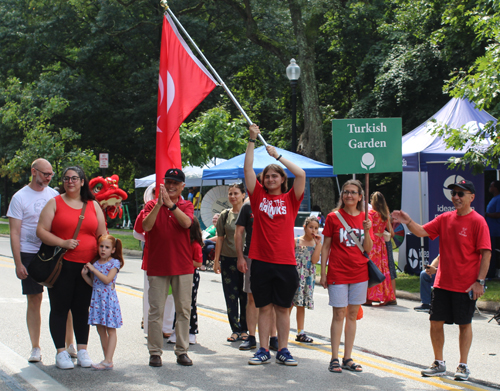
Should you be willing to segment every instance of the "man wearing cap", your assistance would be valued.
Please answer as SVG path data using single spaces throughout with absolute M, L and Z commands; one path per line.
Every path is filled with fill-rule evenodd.
M 475 188 L 472 182 L 467 180 L 462 180 L 447 187 L 451 189 L 452 201 L 456 210 L 444 213 L 422 226 L 414 222 L 407 213 L 400 211 L 394 211 L 392 217 L 397 221 L 404 223 L 412 233 L 419 237 L 440 238 L 439 245 L 440 258 L 432 296 L 430 315 L 430 334 L 434 352 L 435 360 L 431 367 L 420 372 L 425 376 L 435 376 L 444 375 L 446 371 L 446 365 L 443 359 L 444 333 L 443 324 L 459 324 L 459 339 L 460 361 L 455 376 L 455 380 L 467 380 L 470 374 L 467 362 L 468 355 L 472 340 L 472 330 L 471 323 L 475 308 L 476 300 L 484 294 L 484 284 L 491 256 L 491 250 L 489 230 L 484 218 L 471 208 L 471 204 L 475 197 Z
M 161 358 L 163 343 L 162 322 L 165 303 L 170 285 L 174 299 L 176 312 L 176 345 L 174 349 L 178 364 L 186 366 L 193 365 L 187 354 L 189 345 L 189 324 L 191 308 L 192 275 L 194 271 L 190 242 L 190 227 L 192 223 L 194 210 L 192 203 L 181 199 L 181 193 L 185 186 L 185 176 L 182 170 L 174 168 L 166 171 L 164 182 L 160 187 L 158 200 L 149 201 L 144 208 L 143 230 L 148 233 L 148 248 L 147 271 L 149 286 L 148 297 L 150 306 L 148 320 L 148 348 L 150 355 L 149 365 L 155 367 L 163 366 Z

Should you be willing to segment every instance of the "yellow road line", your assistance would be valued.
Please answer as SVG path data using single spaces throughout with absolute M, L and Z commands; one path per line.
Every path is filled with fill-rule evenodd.
M 0 267 L 11 268 L 11 269 L 16 267 L 13 265 L 1 265 L 0 263 Z
M 420 377 L 420 371 L 412 368 L 408 368 L 398 364 L 389 362 L 362 354 L 355 354 L 352 358 L 356 358 L 356 362 L 368 367 L 376 369 L 400 377 L 434 386 L 438 388 L 447 390 L 466 389 L 478 391 L 486 389 L 481 387 L 476 386 L 466 383 L 456 381 L 442 377 L 436 377 L 430 378 Z M 294 341 L 294 335 L 290 334 L 289 339 L 289 343 L 300 347 L 317 351 L 324 354 L 331 355 L 329 344 L 317 344 L 309 345 Z M 204 308 L 198 307 L 199 315 L 228 324 L 227 316 L 221 313 Z M 117 291 L 132 296 L 142 298 L 142 292 L 121 286 L 117 286 Z M 403 373 L 402 371 L 410 373 Z

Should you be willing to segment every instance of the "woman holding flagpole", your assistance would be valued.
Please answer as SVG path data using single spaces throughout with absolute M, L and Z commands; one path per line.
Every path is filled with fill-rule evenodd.
M 306 178 L 305 171 L 278 153 L 274 147 L 267 146 L 267 152 L 290 171 L 295 177 L 294 186 L 287 192 L 287 176 L 281 164 L 269 164 L 262 172 L 262 186 L 257 180 L 253 167 L 255 142 L 260 133 L 259 127 L 253 123 L 249 129 L 250 136 L 245 156 L 244 171 L 246 184 L 254 217 L 253 231 L 249 254 L 252 260 L 250 281 L 256 307 L 259 308 L 258 326 L 260 343 L 260 348 L 249 361 L 252 366 L 268 363 L 271 357 L 269 350 L 269 339 L 274 311 L 276 315 L 279 349 L 276 355 L 276 362 L 288 366 L 296 366 L 297 362 L 288 351 L 287 346 L 290 327 L 289 309 L 298 286 L 299 280 L 296 268 L 294 234 L 294 224 L 304 193 Z

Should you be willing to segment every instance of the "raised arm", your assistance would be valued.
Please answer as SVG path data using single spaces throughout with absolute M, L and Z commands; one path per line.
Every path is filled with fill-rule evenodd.
M 305 171 L 295 164 L 281 156 L 276 150 L 273 146 L 267 145 L 266 149 L 269 155 L 275 158 L 285 166 L 295 177 L 293 186 L 295 195 L 297 200 L 301 198 L 304 192 L 305 188 L 306 179 L 306 175 Z
M 249 141 L 247 147 L 245 155 L 244 166 L 245 183 L 249 194 L 253 194 L 255 188 L 256 180 L 256 175 L 253 169 L 254 155 L 255 141 Z M 249 140 L 256 140 L 260 131 L 258 125 L 252 124 L 249 128 Z
M 407 213 L 401 210 L 400 211 L 396 210 L 392 212 L 392 215 L 393 219 L 402 223 L 406 225 L 409 230 L 414 234 L 419 237 L 425 237 L 429 236 L 429 235 L 422 226 L 413 221 Z

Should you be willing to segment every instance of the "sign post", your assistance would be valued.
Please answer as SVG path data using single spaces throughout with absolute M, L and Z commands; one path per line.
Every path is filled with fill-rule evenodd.
M 99 166 L 102 170 L 103 174 L 103 177 L 105 177 L 105 169 L 107 169 L 109 165 L 109 154 L 107 153 L 99 153 Z
M 348 174 L 365 174 L 365 205 L 366 219 L 368 215 L 369 173 L 402 172 L 402 118 L 372 118 L 370 119 L 341 119 L 332 121 L 333 170 L 335 175 Z

